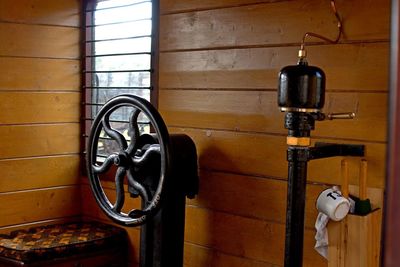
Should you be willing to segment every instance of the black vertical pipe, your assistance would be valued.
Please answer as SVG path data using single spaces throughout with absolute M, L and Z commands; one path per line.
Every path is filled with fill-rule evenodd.
M 285 246 L 285 258 L 284 267 L 302 267 L 304 227 L 305 199 L 307 171 L 307 160 L 300 159 L 299 154 L 305 148 L 299 148 L 289 147 L 288 152 L 288 183 L 287 202 L 286 223 Z
M 309 146 L 300 145 L 289 145 L 287 152 L 288 170 L 288 184 L 287 199 L 286 222 L 285 245 L 285 252 L 284 267 L 301 267 L 302 265 L 303 244 L 304 230 L 305 196 L 306 192 L 307 168 L 309 150 Z M 288 137 L 295 138 L 309 138 L 311 130 L 313 130 L 315 125 L 315 119 L 310 113 L 288 112 L 285 116 L 285 128 L 288 129 Z

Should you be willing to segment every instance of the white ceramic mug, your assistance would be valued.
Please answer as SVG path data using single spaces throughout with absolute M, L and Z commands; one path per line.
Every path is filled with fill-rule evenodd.
M 320 193 L 317 199 L 316 205 L 319 212 L 326 214 L 329 218 L 335 221 L 339 221 L 343 219 L 348 213 L 350 208 L 350 204 L 349 200 L 342 196 L 340 191 L 329 188 Z

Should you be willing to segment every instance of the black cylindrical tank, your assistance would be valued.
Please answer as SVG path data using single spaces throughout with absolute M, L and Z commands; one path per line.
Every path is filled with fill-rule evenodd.
M 282 69 L 279 74 L 278 97 L 278 104 L 282 111 L 316 112 L 320 111 L 323 108 L 325 99 L 325 74 L 320 68 L 313 66 L 309 66 L 305 60 L 300 60 L 297 65 L 287 66 Z

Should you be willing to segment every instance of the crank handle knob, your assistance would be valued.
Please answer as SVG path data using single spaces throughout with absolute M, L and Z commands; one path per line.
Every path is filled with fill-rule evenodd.
M 326 119 L 330 120 L 339 119 L 354 119 L 356 115 L 356 113 L 352 112 L 348 112 L 350 113 L 334 113 L 328 114 L 326 115 Z

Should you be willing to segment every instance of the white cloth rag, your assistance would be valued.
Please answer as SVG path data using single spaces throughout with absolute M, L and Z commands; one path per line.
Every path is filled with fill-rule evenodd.
M 317 231 L 315 237 L 316 240 L 315 249 L 320 255 L 327 259 L 328 259 L 328 236 L 327 225 L 329 221 L 329 217 L 323 213 L 320 212 L 317 217 L 315 224 L 315 227 Z

